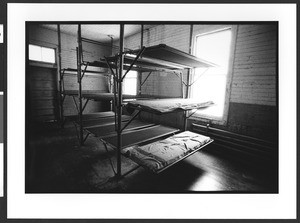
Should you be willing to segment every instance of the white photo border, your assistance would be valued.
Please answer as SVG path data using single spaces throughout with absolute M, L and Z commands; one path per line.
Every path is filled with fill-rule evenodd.
M 7 47 L 8 51 L 7 60 L 7 154 L 7 218 L 69 219 L 196 219 L 296 219 L 296 88 L 296 4 L 44 4 L 34 4 L 8 3 L 7 8 Z M 26 21 L 147 21 L 247 21 L 279 21 L 279 27 L 279 167 L 279 194 L 273 194 L 25 194 L 25 25 Z

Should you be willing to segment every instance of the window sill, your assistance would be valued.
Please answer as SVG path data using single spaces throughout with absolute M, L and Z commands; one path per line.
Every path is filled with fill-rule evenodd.
M 195 114 L 189 118 L 187 119 L 193 122 L 194 121 L 198 121 L 208 124 L 225 125 L 226 125 L 227 122 L 228 121 L 223 118 L 220 118 L 205 116 L 199 114 Z
M 29 61 L 29 65 L 31 66 L 35 66 L 49 68 L 54 68 L 52 69 L 56 68 L 55 69 L 57 68 L 56 64 L 47 63 L 45 62 L 33 61 Z

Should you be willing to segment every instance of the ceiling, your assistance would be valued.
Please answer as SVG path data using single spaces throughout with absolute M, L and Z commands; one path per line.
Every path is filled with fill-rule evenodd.
M 102 25 L 94 24 L 83 24 L 82 23 L 81 28 L 82 37 L 102 42 L 107 42 L 111 41 L 110 35 L 111 36 L 112 36 L 114 40 L 119 40 L 120 26 L 116 24 L 100 24 Z M 124 36 L 127 37 L 137 33 L 141 33 L 141 25 L 130 24 L 126 24 L 124 30 Z M 67 25 L 61 25 L 60 28 L 61 32 L 66 33 L 72 35 L 77 35 L 78 25 L 76 24 L 69 24 Z M 41 24 L 42 27 L 53 30 L 57 31 L 57 25 L 49 24 Z M 144 25 L 144 29 L 148 29 L 154 25 Z

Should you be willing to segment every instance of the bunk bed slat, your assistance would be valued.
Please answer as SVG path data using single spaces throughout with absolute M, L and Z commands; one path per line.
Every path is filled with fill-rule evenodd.
M 106 137 L 112 137 L 116 136 L 115 124 L 114 122 L 106 125 L 90 127 L 85 128 L 86 132 L 87 131 L 96 137 L 101 137 L 99 138 Z M 141 121 L 139 120 L 134 120 L 133 122 L 129 124 L 127 128 L 124 132 L 128 131 L 132 131 L 138 129 L 150 127 L 155 125 L 156 124 Z M 125 123 L 123 121 L 122 125 L 124 126 Z
M 201 67 L 212 67 L 216 66 L 216 65 L 212 63 L 196 57 L 192 55 L 179 50 L 172 47 L 170 47 L 164 44 L 159 44 L 159 45 L 148 47 L 144 50 L 143 57 L 145 57 L 157 59 L 167 61 L 185 66 L 192 68 Z M 137 51 L 136 50 L 131 53 L 137 53 Z
M 107 116 L 109 117 L 101 118 L 93 119 L 83 120 L 82 125 L 86 128 L 96 126 L 102 126 L 114 124 L 115 120 L 115 117 L 113 116 Z M 122 122 L 128 121 L 130 118 L 130 116 L 124 115 L 122 115 Z
M 83 121 L 88 120 L 102 119 L 105 118 L 114 117 L 115 113 L 111 111 L 106 111 L 108 112 L 98 112 L 85 114 L 84 113 L 82 117 Z M 78 115 L 73 115 L 71 116 L 67 116 L 68 119 L 72 121 L 76 121 L 78 119 Z
M 179 131 L 179 129 L 168 127 L 161 125 L 156 125 L 151 127 L 140 129 L 134 131 L 128 130 L 123 132 L 122 137 L 122 148 L 125 148 L 129 146 L 140 144 L 163 137 L 169 135 L 173 134 Z M 111 136 L 109 137 L 105 137 L 104 136 L 103 141 L 108 144 L 114 148 L 117 148 L 117 136 Z

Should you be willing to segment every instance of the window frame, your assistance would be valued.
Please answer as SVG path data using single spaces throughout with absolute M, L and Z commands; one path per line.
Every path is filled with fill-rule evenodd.
M 134 95 L 132 96 L 137 96 L 138 94 L 138 86 L 139 72 L 137 71 L 133 71 L 133 70 L 129 72 L 125 77 L 122 84 L 123 85 L 122 88 L 123 94 L 126 94 L 131 95 L 123 91 L 127 88 L 125 86 L 126 78 L 128 79 L 126 80 L 130 79 L 135 79 L 136 90 Z M 129 75 L 130 72 L 135 72 L 136 76 L 137 77 L 132 77 L 126 76 Z
M 28 61 L 30 66 L 38 66 L 48 68 L 57 68 L 58 57 L 57 54 L 57 46 L 53 44 L 43 43 L 38 42 L 40 41 L 31 41 L 27 44 L 28 50 Z M 33 60 L 29 59 L 29 45 L 31 45 L 40 46 L 38 47 L 53 49 L 54 51 L 55 62 L 54 63 L 42 61 Z
M 196 56 L 196 40 L 198 36 L 215 33 L 221 31 L 229 29 L 231 29 L 232 33 L 231 43 L 230 48 L 230 53 L 228 65 L 228 71 L 226 79 L 225 98 L 224 110 L 223 115 L 221 118 L 214 116 L 210 116 L 203 114 L 201 114 L 196 112 L 189 118 L 198 121 L 202 121 L 202 122 L 215 124 L 222 125 L 226 125 L 228 120 L 229 105 L 230 103 L 231 86 L 233 74 L 233 66 L 235 54 L 236 41 L 237 37 L 237 25 L 207 25 L 207 26 L 197 29 L 199 30 L 194 31 L 192 38 L 192 54 Z M 193 82 L 194 81 L 195 71 L 196 70 L 192 70 L 191 74 L 191 78 Z M 191 90 L 190 91 L 192 95 L 193 93 L 193 89 L 192 91 L 193 86 L 191 86 Z M 200 79 L 197 81 L 201 81 L 201 77 Z

